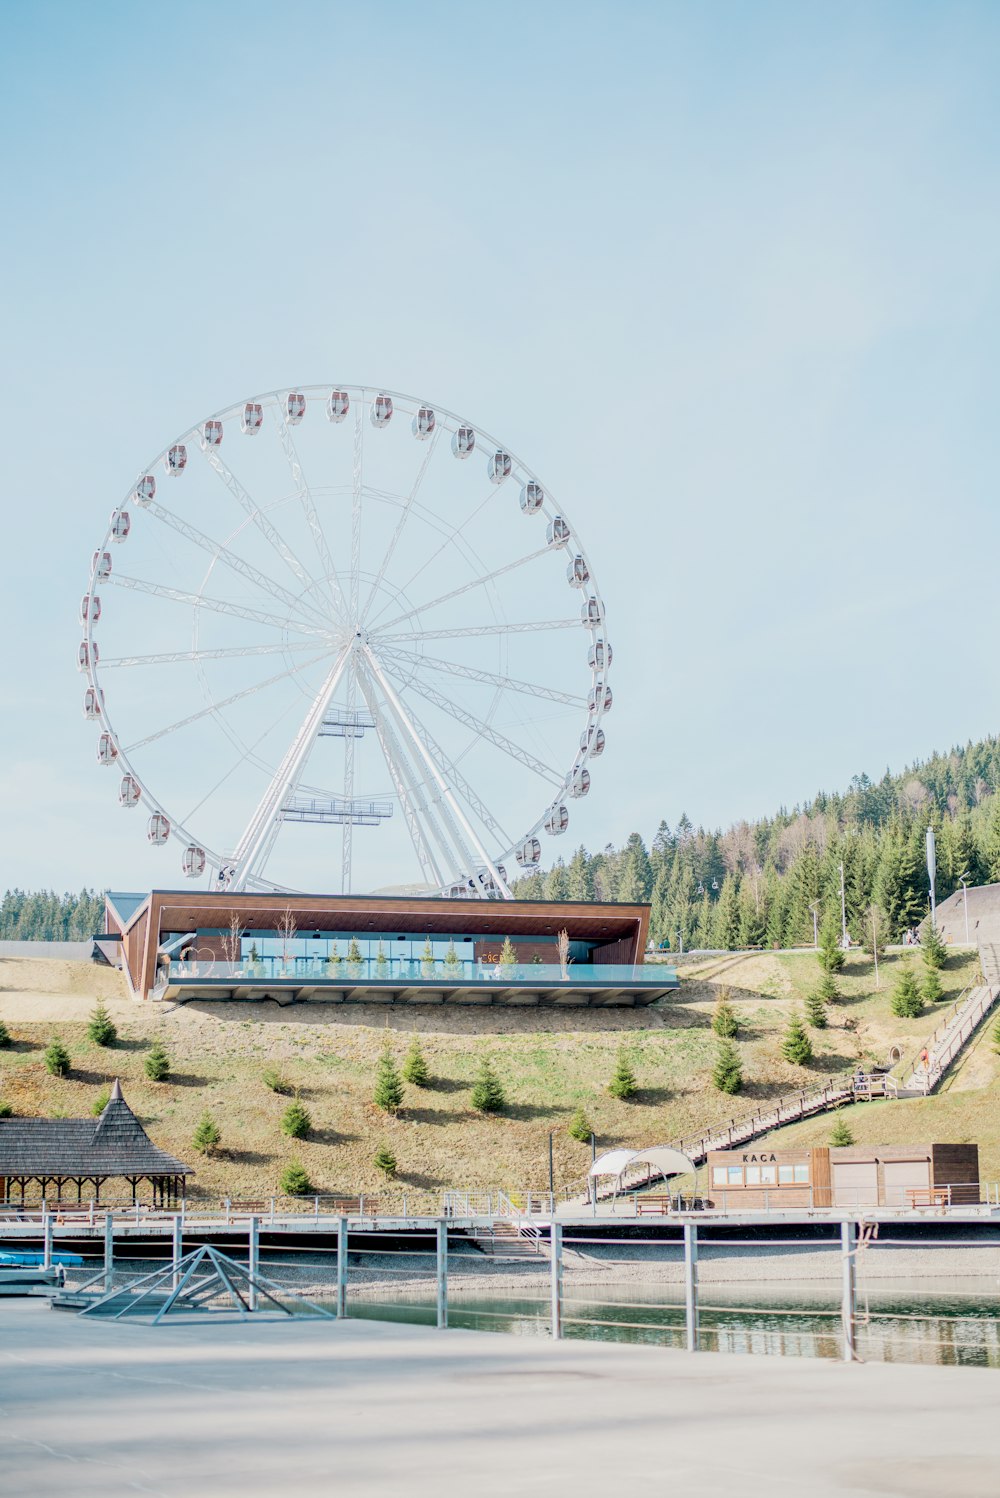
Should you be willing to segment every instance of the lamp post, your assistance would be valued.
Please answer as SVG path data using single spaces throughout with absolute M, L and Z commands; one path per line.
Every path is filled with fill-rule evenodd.
M 549 1189 L 550 1203 L 552 1203 L 552 1210 L 554 1210 L 554 1161 L 553 1146 L 554 1132 L 550 1130 L 548 1143 L 549 1159 Z
M 966 945 L 970 945 L 968 905 L 967 900 L 969 872 L 967 869 L 963 874 L 958 876 L 959 881 L 963 889 L 963 898 L 965 929 Z
M 674 932 L 678 940 L 679 946 L 679 955 L 683 955 L 684 950 L 683 945 L 683 935 L 681 931 Z

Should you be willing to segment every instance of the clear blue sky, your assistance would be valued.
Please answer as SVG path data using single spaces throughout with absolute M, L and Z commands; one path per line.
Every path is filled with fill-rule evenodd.
M 1000 10 L 993 4 L 794 3 L 421 5 L 44 3 L 6 7 L 0 73 L 3 149 L 3 495 L 6 532 L 1 884 L 176 883 L 118 810 L 80 711 L 77 610 L 91 552 L 130 479 L 175 431 L 253 391 L 338 378 L 424 393 L 501 435 L 560 492 L 598 565 L 616 653 L 608 751 L 569 839 L 594 846 L 687 814 L 706 825 L 754 815 L 998 727 L 993 610 L 999 533 L 996 348 L 1000 347 Z

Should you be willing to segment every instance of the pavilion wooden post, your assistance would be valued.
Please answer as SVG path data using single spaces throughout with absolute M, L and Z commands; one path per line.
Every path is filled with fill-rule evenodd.
M 698 1292 L 698 1231 L 696 1223 L 684 1222 L 684 1272 L 685 1294 L 686 1348 L 688 1352 L 697 1352 L 699 1345 Z
M 448 1319 L 447 1291 L 448 1257 L 448 1226 L 447 1219 L 443 1218 L 438 1220 L 436 1227 L 436 1290 L 437 1294 L 436 1313 L 436 1324 L 439 1329 L 447 1329 Z
M 53 1244 L 53 1220 L 51 1212 L 46 1208 L 43 1213 L 43 1270 L 50 1270 L 52 1266 Z
M 348 1249 L 349 1245 L 348 1228 L 348 1220 L 346 1216 L 340 1216 L 338 1224 L 337 1250 L 336 1313 L 338 1319 L 347 1318 L 348 1261 Z
M 177 1290 L 179 1282 L 179 1267 L 183 1254 L 183 1217 L 179 1214 L 175 1214 L 172 1225 L 172 1289 Z

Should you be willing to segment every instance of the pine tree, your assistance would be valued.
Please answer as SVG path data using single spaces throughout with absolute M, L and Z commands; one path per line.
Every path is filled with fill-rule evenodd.
M 59 1037 L 53 1037 L 44 1054 L 44 1061 L 48 1074 L 55 1076 L 64 1077 L 68 1075 L 71 1067 L 71 1059 L 69 1053 Z
M 945 995 L 943 986 L 939 972 L 936 967 L 927 967 L 921 985 L 921 992 L 924 1002 L 932 1004 L 939 1002 Z
M 379 1146 L 374 1154 L 373 1161 L 375 1167 L 383 1173 L 387 1179 L 392 1179 L 396 1174 L 398 1166 L 397 1158 L 387 1144 L 383 1142 Z
M 154 1082 L 161 1082 L 166 1080 L 170 1073 L 171 1067 L 169 1056 L 160 1041 L 155 1041 L 150 1048 L 144 1059 L 144 1071 L 147 1078 Z
M 837 1118 L 829 1136 L 829 1143 L 831 1147 L 839 1148 L 851 1146 L 855 1143 L 855 1138 L 846 1121 L 842 1118 Z
M 268 1089 L 279 1095 L 290 1095 L 293 1090 L 292 1085 L 280 1070 L 274 1067 L 266 1067 L 262 1074 L 262 1081 Z
M 363 965 L 364 959 L 360 946 L 356 938 L 351 937 L 348 945 L 347 958 L 348 964 L 353 968 L 358 969 Z
M 106 1007 L 103 1002 L 99 1002 L 97 1006 L 92 1012 L 89 1019 L 87 1030 L 88 1039 L 94 1044 L 103 1047 L 113 1047 L 117 1039 L 117 1030 Z
M 421 962 L 421 967 L 422 975 L 426 977 L 430 977 L 434 975 L 436 970 L 436 966 L 433 948 L 430 938 L 427 937 L 422 951 Z
M 104 1086 L 98 1093 L 91 1106 L 91 1112 L 92 1116 L 99 1117 L 107 1106 L 110 1099 L 110 1087 Z
M 280 1177 L 279 1190 L 284 1196 L 303 1196 L 311 1193 L 312 1187 L 308 1174 L 299 1160 L 291 1160 Z
M 395 1113 L 402 1104 L 404 1093 L 403 1084 L 390 1047 L 388 1043 L 382 1053 L 378 1066 L 373 1100 L 380 1109 L 389 1113 Z
M 902 1018 L 914 1018 L 922 1012 L 923 1001 L 911 963 L 907 961 L 902 964 L 891 998 L 891 1012 L 896 1016 Z
M 712 1073 L 712 1084 L 718 1091 L 733 1095 L 737 1094 L 742 1090 L 743 1084 L 742 1064 L 738 1048 L 731 1040 L 721 1039 L 717 1045 L 715 1062 Z
M 430 1074 L 417 1037 L 414 1035 L 401 1068 L 401 1075 L 406 1082 L 421 1088 L 427 1088 L 430 1084 Z
M 516 966 L 518 959 L 517 951 L 509 936 L 505 936 L 499 956 L 499 964 L 504 971 L 509 973 Z
M 10 1047 L 12 1043 L 12 1038 L 9 1031 L 4 1023 L 0 1020 L 0 1049 L 5 1049 Z
M 823 971 L 832 974 L 840 972 L 844 968 L 845 954 L 839 943 L 839 937 L 835 926 L 832 921 L 826 921 L 821 932 L 818 960 Z
M 574 1139 L 582 1143 L 588 1143 L 591 1138 L 593 1131 L 585 1110 L 580 1106 L 574 1112 L 568 1126 L 568 1134 Z
M 735 1039 L 739 1032 L 739 1024 L 734 1010 L 728 998 L 728 990 L 723 989 L 720 993 L 712 1014 L 711 1027 L 714 1033 L 721 1038 L 730 1039 Z
M 798 1065 L 805 1066 L 813 1060 L 814 1054 L 811 1041 L 798 1013 L 794 1013 L 790 1019 L 781 1043 L 781 1054 L 786 1061 Z
M 633 1098 L 638 1090 L 636 1078 L 634 1072 L 629 1064 L 624 1048 L 620 1048 L 618 1052 L 616 1068 L 607 1088 L 608 1093 L 619 1100 L 625 1101 Z
M 805 1001 L 805 1012 L 808 1023 L 811 1027 L 819 1029 L 827 1028 L 828 1020 L 825 1001 L 818 988 L 807 994 Z
M 455 940 L 451 940 L 444 957 L 444 963 L 447 975 L 453 978 L 461 966 L 461 960 L 457 952 L 454 941 Z
M 506 1095 L 499 1079 L 494 1072 L 488 1059 L 484 1057 L 480 1063 L 478 1074 L 471 1093 L 471 1104 L 476 1111 L 482 1113 L 500 1113 L 506 1105 Z
M 280 1127 L 283 1134 L 290 1138 L 301 1139 L 307 1138 L 312 1128 L 312 1119 L 308 1110 L 300 1100 L 296 1098 L 288 1106 L 283 1114 Z
M 839 1002 L 842 996 L 833 973 L 823 972 L 815 991 L 824 1005 Z
M 947 948 L 936 925 L 929 920 L 921 937 L 921 950 L 924 963 L 928 969 L 941 970 L 947 962 L 948 953 Z
M 209 1111 L 204 1111 L 194 1133 L 192 1141 L 194 1148 L 200 1153 L 208 1155 L 221 1143 L 221 1131 Z
M 0 1100 L 0 1119 L 14 1117 L 12 1105 L 5 1101 Z

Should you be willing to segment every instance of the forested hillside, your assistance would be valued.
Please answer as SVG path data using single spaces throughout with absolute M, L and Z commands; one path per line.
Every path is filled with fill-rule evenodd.
M 581 846 L 568 862 L 518 880 L 514 890 L 520 897 L 652 901 L 651 935 L 677 948 L 679 933 L 685 947 L 792 946 L 813 941 L 813 910 L 819 922 L 840 924 L 840 864 L 843 868 L 847 924 L 854 940 L 869 942 L 873 918 L 880 940 L 895 940 L 927 914 L 929 891 L 925 854 L 925 828 L 933 824 L 937 837 L 937 899 L 946 898 L 964 874 L 971 884 L 1000 881 L 1000 739 L 993 738 L 931 758 L 876 783 L 859 775 L 844 794 L 821 793 L 804 806 L 757 822 L 740 822 L 723 831 L 696 828 L 685 814 L 672 830 L 662 821 L 649 848 L 637 832 L 622 846 L 591 855 Z
M 53 891 L 29 893 L 17 889 L 6 891 L 0 906 L 0 940 L 86 940 L 103 929 L 104 897 L 93 890 L 83 890 L 78 894 L 66 893 L 60 896 Z

